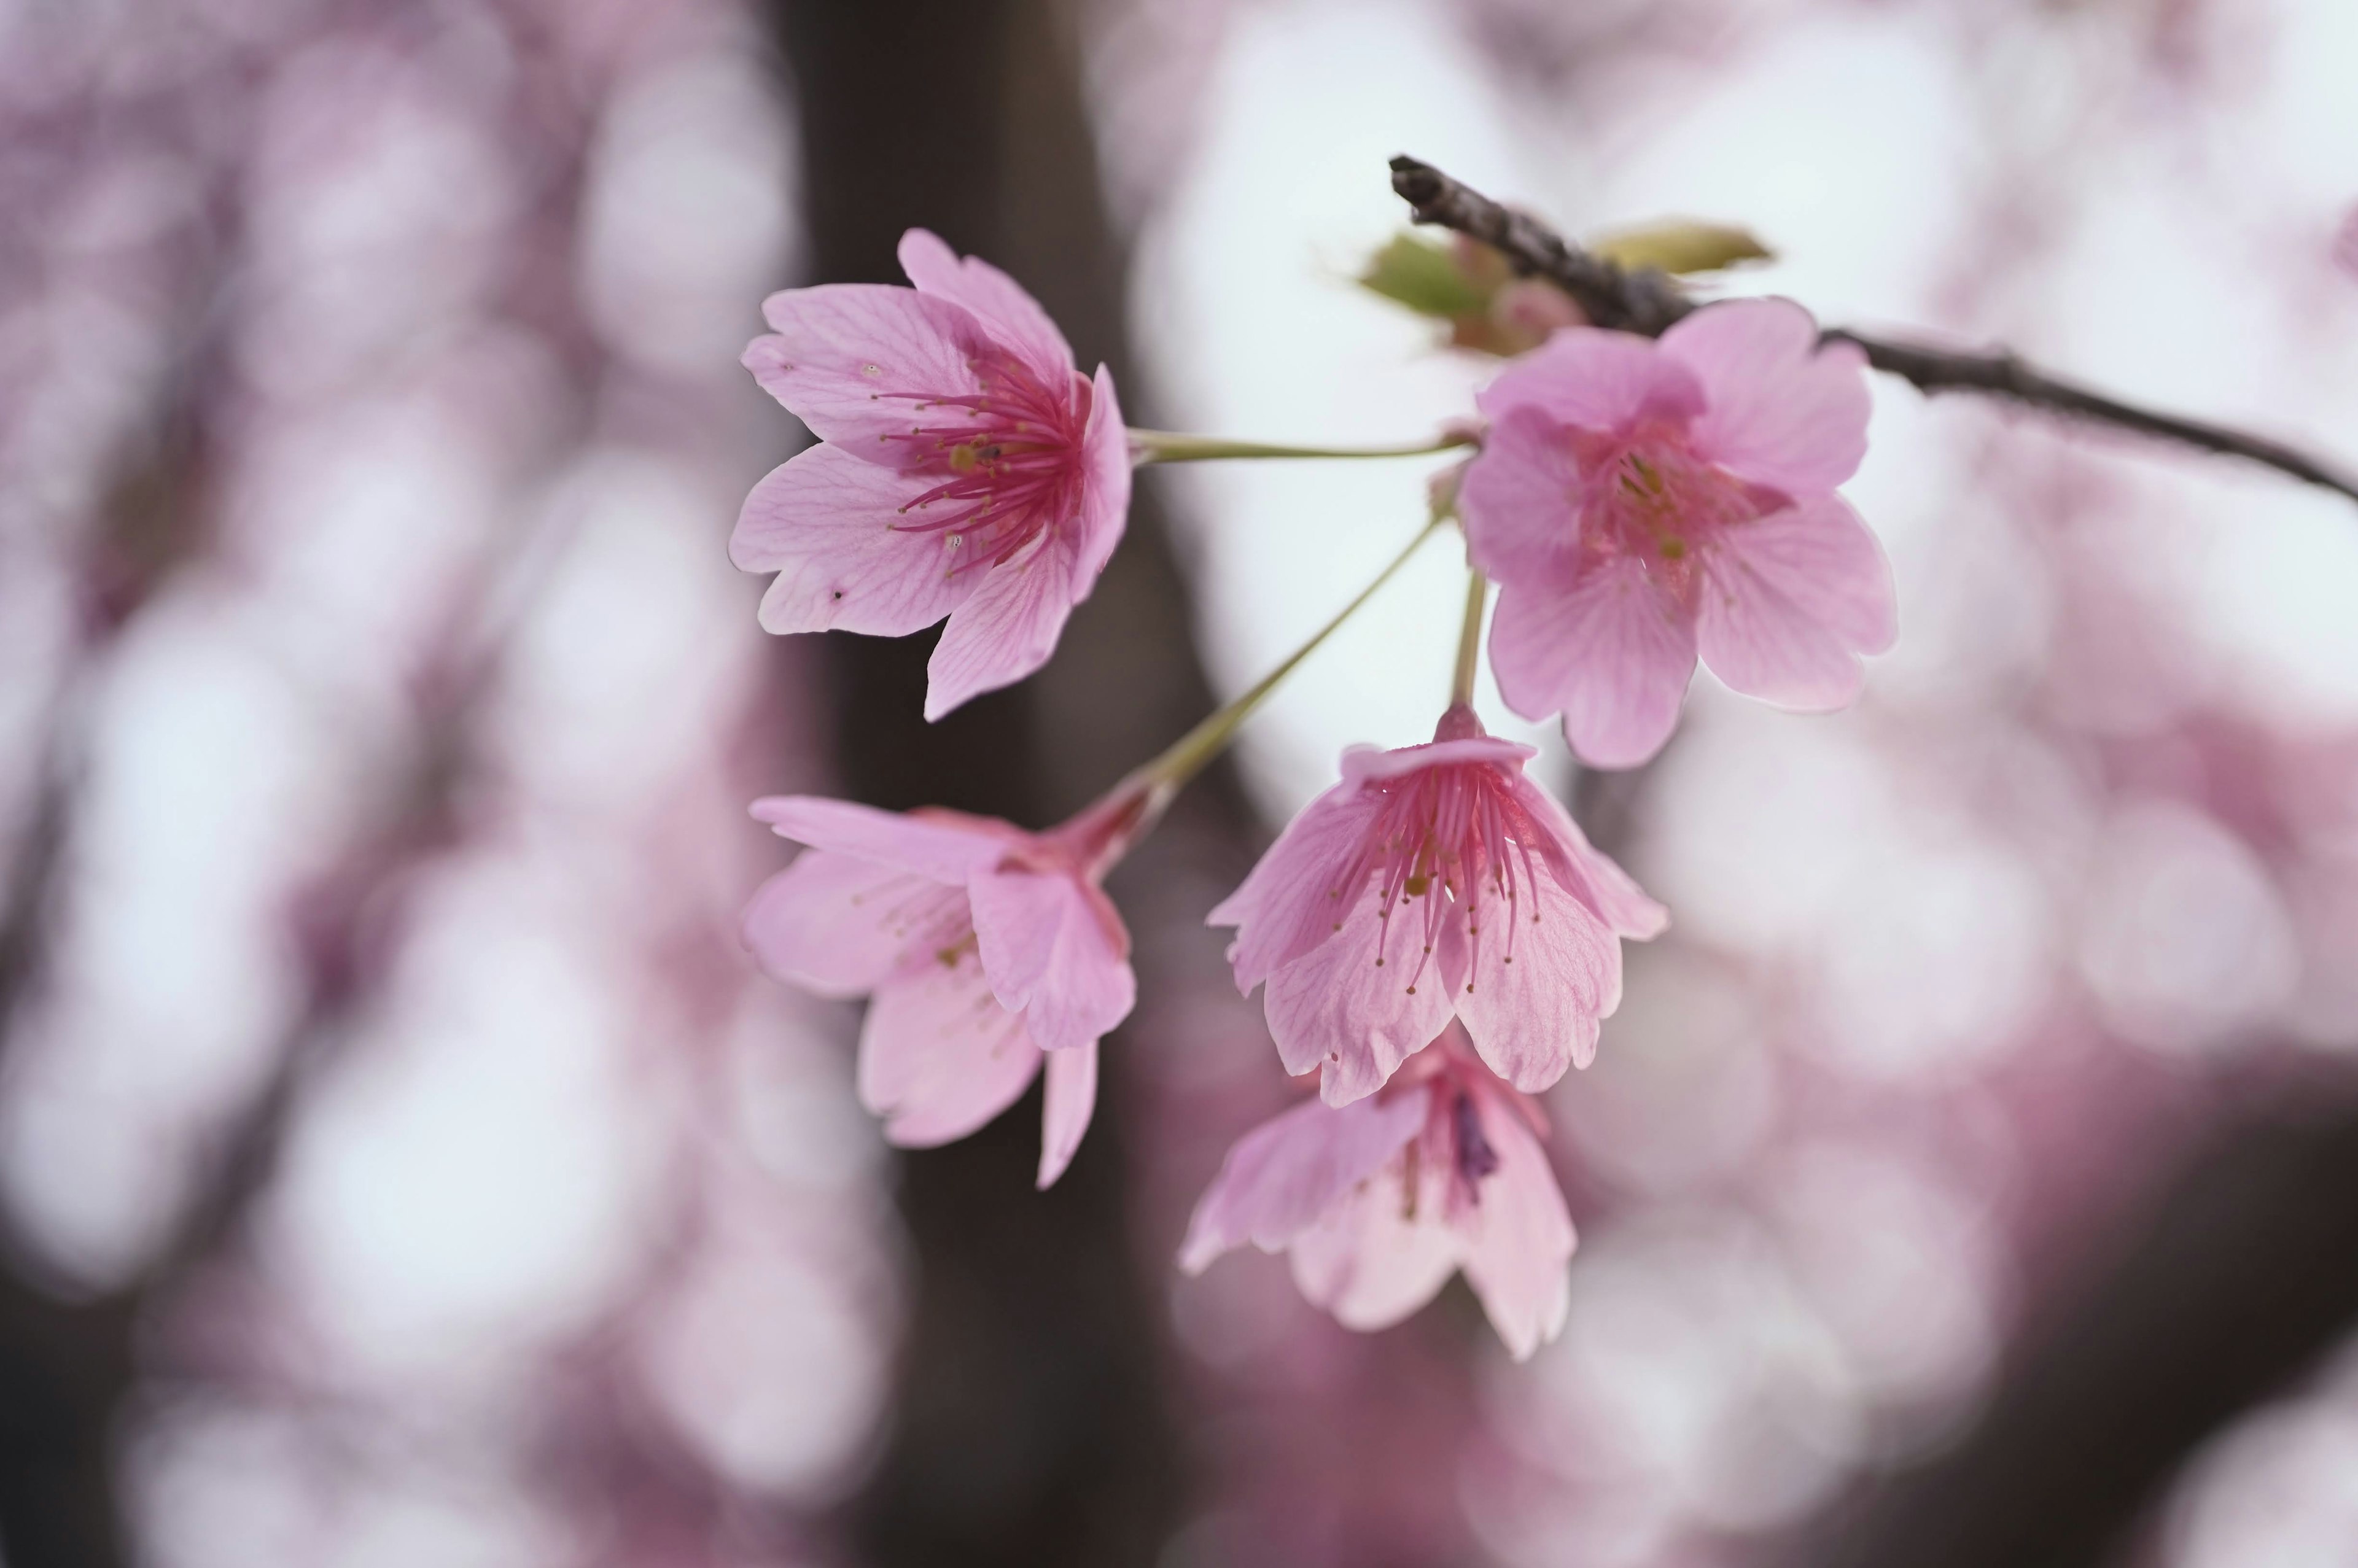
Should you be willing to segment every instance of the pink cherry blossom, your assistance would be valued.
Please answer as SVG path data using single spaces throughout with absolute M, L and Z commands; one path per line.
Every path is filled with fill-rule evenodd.
M 1338 1108 L 1314 1099 L 1275 1117 L 1238 1141 L 1195 1209 L 1179 1258 L 1183 1270 L 1197 1274 L 1219 1255 L 1249 1242 L 1268 1252 L 1290 1251 L 1293 1272 L 1305 1297 L 1353 1329 L 1374 1330 L 1399 1322 L 1433 1298 L 1453 1271 L 1462 1268 L 1510 1353 L 1520 1361 L 1562 1331 L 1568 1309 L 1568 1263 L 1576 1240 L 1564 1199 L 1539 1141 L 1547 1128 L 1540 1107 L 1487 1071 L 1455 1025 L 1412 1059 L 1382 1092 Z
M 1698 656 L 1734 690 L 1795 710 L 1828 711 L 1853 701 L 1863 684 L 1859 655 L 1885 651 L 1896 636 L 1890 571 L 1875 536 L 1836 492 L 1864 457 L 1869 405 L 1862 352 L 1850 343 L 1821 345 L 1814 321 L 1791 302 L 1768 299 L 1722 303 L 1694 312 L 1655 341 L 1590 328 L 1567 329 L 1506 370 L 1477 398 L 1492 427 L 1464 479 L 1459 500 L 1472 558 L 1501 589 L 1488 650 L 1508 706 L 1531 719 L 1561 713 L 1567 741 L 1585 762 L 1608 767 L 1634 766 L 1655 754 L 1670 735 Z
M 1119 793 L 1056 829 L 1033 835 L 994 819 L 930 809 L 902 816 L 834 799 L 773 796 L 754 803 L 752 815 L 809 849 L 757 891 L 743 917 L 745 944 L 774 978 L 827 997 L 871 997 L 859 1047 L 858 1093 L 895 1144 L 925 1148 L 968 1135 L 1014 1102 L 1045 1064 L 1046 1087 L 1039 1185 L 1051 1185 L 1073 1157 L 1094 1110 L 1099 1038 L 1130 1013 L 1136 995 L 1126 928 L 1098 882 L 1138 831 L 1143 796 Z
M 1072 607 L 1087 598 L 1123 532 L 1131 483 L 1127 436 L 1109 372 L 1082 376 L 1064 338 L 1037 303 L 1005 274 L 977 258 L 960 259 L 930 232 L 904 233 L 898 255 L 914 287 L 836 284 L 777 292 L 763 307 L 773 333 L 752 341 L 743 362 L 821 441 L 770 472 L 747 498 L 730 546 L 741 568 L 777 573 L 761 605 L 761 624 L 777 633 L 838 629 L 897 637 L 949 618 L 930 662 L 925 717 L 936 719 L 977 694 L 1018 681 L 1047 662 Z
M 1342 757 L 1342 782 L 1304 807 L 1209 923 L 1238 927 L 1228 954 L 1240 991 L 1266 983 L 1265 1009 L 1271 1033 L 1289 1073 L 1320 1070 L 1325 1100 L 1342 1107 L 1370 1094 L 1456 1016 L 1486 1063 L 1520 1090 L 1537 1092 L 1593 1055 L 1600 1019 L 1617 1007 L 1621 986 L 1620 938 L 1655 935 L 1667 917 L 1522 771 L 1533 749 L 1485 735 L 1470 709 L 1460 705 L 1443 716 L 1433 742 L 1389 751 L 1356 747 Z

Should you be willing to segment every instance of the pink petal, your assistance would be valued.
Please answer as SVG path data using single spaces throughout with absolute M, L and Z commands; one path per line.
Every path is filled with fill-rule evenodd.
M 1347 784 L 1328 790 L 1307 805 L 1286 827 L 1238 889 L 1206 915 L 1207 925 L 1237 926 L 1237 936 L 1228 953 L 1239 992 L 1247 995 L 1274 971 L 1333 935 L 1340 879 L 1368 830 L 1381 802 Z M 1364 889 L 1342 890 L 1365 898 Z
M 1520 1362 L 1563 1330 L 1569 1312 L 1569 1261 L 1575 1246 L 1575 1233 L 1559 1184 L 1541 1146 L 1520 1117 L 1498 1106 L 1492 1095 L 1476 1097 L 1485 1138 L 1499 1159 L 1498 1167 L 1480 1184 L 1477 1206 L 1469 1222 L 1474 1234 L 1463 1261 L 1466 1275 L 1511 1355 Z
M 1091 388 L 1089 415 L 1084 431 L 1081 451 L 1083 472 L 1080 512 L 1075 524 L 1078 563 L 1075 573 L 1085 598 L 1123 535 L 1132 489 L 1132 464 L 1127 431 L 1109 371 L 1100 364 Z
M 1135 1001 L 1135 977 L 1126 959 L 1126 936 L 1116 939 L 1120 922 L 1101 895 L 1067 874 L 1014 870 L 977 871 L 968 886 L 983 968 L 1001 1005 L 1023 1014 L 1030 1035 L 1043 1049 L 1056 1054 L 1091 1044 L 1127 1016 Z
M 1421 1086 L 1404 1092 L 1365 1098 L 1339 1109 L 1313 1099 L 1253 1129 L 1228 1152 L 1218 1174 L 1196 1205 L 1180 1256 L 1180 1267 L 1190 1274 L 1199 1272 L 1220 1254 L 1249 1242 L 1268 1252 L 1282 1250 L 1376 1173 L 1424 1125 L 1431 1091 Z
M 1018 682 L 1048 662 L 1073 605 L 1087 595 L 1087 583 L 1076 584 L 1072 541 L 1051 532 L 1011 558 L 990 568 L 971 596 L 952 614 L 930 660 L 925 717 L 936 721 L 976 695 Z
M 1662 353 L 1690 367 L 1706 390 L 1708 406 L 1693 427 L 1691 438 L 1697 454 L 1747 480 L 1801 497 L 1830 491 L 1854 475 L 1865 453 L 1871 403 L 1862 351 L 1845 342 L 1819 347 L 1819 329 L 1805 309 L 1787 299 L 1753 299 L 1718 303 L 1696 311 L 1667 331 L 1660 341 Z
M 898 261 L 920 294 L 957 302 L 979 318 L 991 335 L 1017 352 L 1044 384 L 1055 388 L 1075 371 L 1072 353 L 1062 333 L 1033 297 L 1005 273 L 977 256 L 960 257 L 937 236 L 921 227 L 906 230 L 898 246 Z
M 1703 553 L 1704 578 L 1698 626 L 1702 654 L 1712 671 L 1735 690 L 1789 708 L 1820 712 L 1840 708 L 1855 698 L 1864 679 L 1858 655 L 1887 649 L 1896 631 L 1890 571 L 1877 539 L 1844 501 L 1830 494 L 1718 532 Z
M 965 902 L 961 892 L 875 862 L 819 850 L 806 850 L 788 868 L 765 881 L 747 906 L 742 922 L 743 942 L 773 977 L 826 997 L 849 997 L 868 993 L 894 968 L 912 938 L 957 917 Z
M 1021 1019 L 998 1005 L 970 951 L 946 963 L 928 961 L 904 968 L 879 987 L 870 1007 L 860 1044 L 858 1087 L 863 1105 L 886 1119 L 885 1135 L 896 1146 L 930 1147 L 966 1136 L 991 1120 L 1024 1092 L 1043 1057 L 1025 1033 Z
M 1437 965 L 1427 961 L 1418 976 L 1422 930 L 1418 918 L 1405 915 L 1382 963 L 1378 962 L 1384 925 L 1377 898 L 1361 897 L 1340 931 L 1271 974 L 1266 983 L 1264 1012 L 1286 1071 L 1296 1075 L 1322 1068 L 1322 1095 L 1329 1106 L 1345 1106 L 1379 1088 L 1402 1061 L 1433 1039 L 1451 1016 L 1448 986 Z
M 1577 824 L 1555 799 L 1526 775 L 1518 775 L 1509 786 L 1528 812 L 1552 830 L 1558 842 L 1548 861 L 1569 889 L 1619 936 L 1643 940 L 1658 935 L 1669 924 L 1668 909 L 1644 892 L 1630 876 L 1609 857 L 1593 848 Z
M 938 622 L 971 596 L 979 582 L 976 573 L 950 573 L 941 535 L 897 528 L 902 508 L 932 482 L 866 461 L 833 444 L 811 447 L 768 473 L 749 494 L 730 541 L 730 560 L 741 569 L 779 573 L 761 602 L 760 624 L 771 633 L 790 633 L 839 629 L 877 635 L 904 635 Z
M 755 338 L 741 359 L 759 383 L 825 441 L 843 443 L 856 457 L 887 466 L 904 466 L 921 456 L 915 444 L 883 439 L 910 427 L 913 402 L 883 395 L 963 395 L 982 390 L 969 362 L 989 346 L 981 323 L 962 306 L 908 288 L 882 285 L 833 284 L 778 292 L 763 301 L 763 312 L 775 335 Z
M 1585 327 L 1560 330 L 1538 349 L 1517 359 L 1476 397 L 1478 408 L 1495 423 L 1520 408 L 1537 409 L 1556 422 L 1596 433 L 1621 433 L 1644 421 L 1682 423 L 1704 412 L 1704 390 L 1691 370 L 1660 351 L 1652 341 L 1632 334 Z
M 1657 752 L 1671 732 L 1695 663 L 1693 616 L 1666 585 L 1656 581 L 1634 557 L 1616 557 L 1599 562 L 1566 590 L 1531 582 L 1503 586 L 1488 643 L 1492 665 L 1508 707 L 1529 719 L 1561 711 L 1567 741 L 1584 763 L 1603 768 L 1635 767 Z
M 1466 1242 L 1444 1219 L 1448 1174 L 1436 1161 L 1422 1162 L 1412 1218 L 1398 1181 L 1380 1177 L 1357 1187 L 1321 1222 L 1301 1235 L 1291 1249 L 1293 1275 L 1305 1298 L 1333 1314 L 1346 1326 L 1364 1332 L 1386 1327 L 1403 1319 L 1430 1301 L 1458 1266 Z
M 1384 750 L 1366 745 L 1348 747 L 1341 758 L 1340 772 L 1345 784 L 1352 785 L 1396 778 L 1424 769 L 1447 766 L 1476 765 L 1518 770 L 1539 753 L 1534 747 L 1498 737 L 1481 735 Z
M 946 820 L 942 817 L 903 815 L 828 797 L 767 796 L 752 804 L 751 813 L 782 836 L 820 849 L 852 856 L 951 886 L 963 885 L 975 866 L 994 862 L 1024 836 L 1000 824 L 995 832 L 980 819 Z
M 1462 911 L 1444 926 L 1442 956 L 1455 1010 L 1486 1065 L 1518 1089 L 1531 1094 L 1552 1086 L 1574 1065 L 1585 1065 L 1594 1055 L 1599 1018 L 1617 1007 L 1622 985 L 1618 939 L 1571 890 L 1545 872 L 1519 890 L 1519 907 L 1510 918 L 1503 903 L 1493 898 L 1477 907 L 1478 940 L 1466 935 Z
M 1046 1053 L 1042 1152 L 1036 1184 L 1043 1191 L 1054 1184 L 1069 1165 L 1091 1121 L 1096 1096 L 1098 1068 L 1098 1048 L 1094 1040 L 1082 1047 Z
M 1569 440 L 1553 418 L 1534 406 L 1516 406 L 1500 415 L 1485 438 L 1480 453 L 1467 465 L 1459 484 L 1458 503 L 1471 561 L 1486 574 L 1503 583 L 1567 574 L 1577 560 L 1586 481 Z

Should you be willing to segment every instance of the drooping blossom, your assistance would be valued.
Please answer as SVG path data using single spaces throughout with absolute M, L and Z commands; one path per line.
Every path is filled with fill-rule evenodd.
M 1045 1063 L 1046 1083 L 1039 1185 L 1051 1185 L 1073 1157 L 1093 1113 L 1099 1038 L 1130 1013 L 1136 994 L 1126 928 L 1098 882 L 1139 832 L 1146 799 L 1120 791 L 1059 827 L 1033 835 L 998 820 L 931 808 L 902 816 L 838 800 L 798 795 L 756 801 L 752 815 L 808 849 L 757 891 L 743 917 L 745 944 L 773 977 L 828 998 L 871 997 L 859 1047 L 858 1094 L 896 1145 L 924 1148 L 960 1139 L 989 1122 L 1021 1096 Z
M 977 694 L 1019 680 L 1047 662 L 1072 607 L 1087 598 L 1123 532 L 1131 483 L 1127 436 L 1109 372 L 1083 376 L 1056 325 L 1017 283 L 979 258 L 959 258 L 932 232 L 913 228 L 902 238 L 898 258 L 914 287 L 837 283 L 779 292 L 763 302 L 772 334 L 754 339 L 743 359 L 763 386 L 809 427 L 821 441 L 768 473 L 747 498 L 730 546 L 740 568 L 777 573 L 760 607 L 761 624 L 775 633 L 843 630 L 896 637 L 949 619 L 930 662 L 925 717 L 936 719 Z
M 1410 1061 L 1381 1092 L 1340 1108 L 1312 1099 L 1262 1124 L 1236 1143 L 1195 1211 L 1179 1259 L 1183 1270 L 1196 1274 L 1223 1253 L 1249 1242 L 1267 1252 L 1290 1251 L 1293 1276 L 1305 1297 L 1353 1329 L 1374 1330 L 1400 1322 L 1428 1301 L 1461 1268 L 1511 1354 L 1520 1361 L 1562 1331 L 1568 1309 L 1568 1270 L 1576 1238 L 1563 1197 L 1539 1141 L 1547 1129 L 1541 1108 L 1494 1076 L 1466 1045 L 1462 1030 L 1454 1025 Z
M 1666 925 L 1666 914 L 1607 858 L 1592 849 L 1569 816 L 1523 773 L 1532 748 L 1486 735 L 1470 708 L 1458 705 L 1442 718 L 1433 742 L 1389 751 L 1355 747 L 1342 757 L 1342 782 L 1306 806 L 1208 923 L 1238 927 L 1228 954 L 1240 991 L 1266 983 L 1265 1013 L 1283 1064 L 1294 1075 L 1320 1069 L 1325 1100 L 1342 1107 L 1372 1093 L 1455 1017 L 1462 1020 L 1484 1062 L 1520 1090 L 1535 1093 L 1593 1055 L 1600 1019 L 1615 1011 L 1621 990 L 1620 937 L 1651 937 Z
M 1587 763 L 1630 767 L 1654 755 L 1671 733 L 1698 656 L 1734 690 L 1792 709 L 1827 711 L 1853 701 L 1862 684 L 1860 655 L 1885 651 L 1896 636 L 1890 571 L 1877 539 L 1835 489 L 1855 472 L 1865 452 L 1869 405 L 1862 351 L 1848 343 L 1821 345 L 1814 322 L 1798 305 L 1772 299 L 1720 303 L 1694 312 L 1654 341 L 1624 332 L 1569 328 L 1501 373 L 1476 399 L 1492 428 L 1462 482 L 1460 506 L 1472 558 L 1501 589 L 1488 650 L 1508 706 L 1530 719 L 1561 713 L 1567 741 Z

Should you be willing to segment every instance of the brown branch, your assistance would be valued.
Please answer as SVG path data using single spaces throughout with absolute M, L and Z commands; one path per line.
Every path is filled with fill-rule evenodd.
M 2358 501 L 2358 481 L 2327 461 L 2283 443 L 2244 431 L 2136 406 L 2039 371 L 2008 351 L 1960 351 L 1885 340 L 1846 329 L 1830 329 L 1825 341 L 1852 342 L 1865 351 L 1869 363 L 1929 393 L 1963 392 L 1999 397 L 2067 418 L 2123 429 L 2216 454 L 2239 457 Z M 1393 189 L 1411 205 L 1416 222 L 1449 228 L 1497 249 L 1520 274 L 1545 278 L 1563 289 L 1596 326 L 1657 336 L 1698 307 L 1672 278 L 1655 269 L 1630 270 L 1580 248 L 1526 213 L 1511 211 L 1422 161 L 1401 155 L 1391 159 Z

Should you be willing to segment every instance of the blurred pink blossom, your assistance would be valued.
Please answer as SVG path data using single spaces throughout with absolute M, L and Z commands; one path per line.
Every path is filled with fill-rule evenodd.
M 2345 214 L 2336 231 L 2331 254 L 2334 263 L 2344 274 L 2353 278 L 2358 278 L 2358 205 L 2353 205 Z
M 1432 743 L 1389 751 L 1355 747 L 1342 757 L 1342 781 L 1300 812 L 1236 892 L 1210 913 L 1208 923 L 1238 928 L 1228 955 L 1241 991 L 1265 982 L 1269 1027 L 1289 1073 L 1322 1069 L 1325 1100 L 1339 1108 L 1372 1093 L 1455 1017 L 1462 1019 L 1484 1060 L 1521 1091 L 1537 1092 L 1593 1054 L 1599 1020 L 1617 1007 L 1622 984 L 1618 937 L 1650 937 L 1664 928 L 1667 915 L 1615 863 L 1591 848 L 1569 816 L 1522 773 L 1532 748 L 1487 736 L 1468 707 L 1444 713 Z M 1395 940 L 1390 916 L 1421 898 L 1423 910 L 1403 940 Z M 1486 889 L 1502 907 L 1483 908 Z
M 1890 572 L 1876 538 L 1835 491 L 1862 460 L 1870 404 L 1860 351 L 1847 343 L 1822 347 L 1809 314 L 1786 300 L 1717 304 L 1689 316 L 1658 341 L 1588 328 L 1567 329 L 1498 375 L 1478 400 L 1493 428 L 1462 483 L 1461 505 L 1473 559 L 1502 587 L 1489 651 L 1508 705 L 1531 719 L 1561 712 L 1568 743 L 1591 765 L 1632 767 L 1652 756 L 1669 737 L 1699 654 L 1733 689 L 1792 709 L 1830 710 L 1853 701 L 1862 683 L 1858 655 L 1885 651 L 1896 636 Z
M 1291 1250 L 1293 1277 L 1305 1296 L 1349 1327 L 1369 1331 L 1397 1323 L 1430 1300 L 1455 1270 L 1463 1269 L 1509 1352 L 1521 1360 L 1564 1326 L 1568 1304 L 1567 1266 L 1576 1238 L 1563 1195 L 1540 1143 L 1547 1124 L 1537 1104 L 1498 1079 L 1468 1046 L 1464 1028 L 1452 1024 L 1378 1094 L 1340 1108 L 1312 1100 L 1275 1117 L 1238 1141 L 1195 1210 L 1179 1260 L 1190 1274 L 1247 1241 L 1271 1252 Z
M 773 977 L 826 997 L 873 996 L 860 1044 L 859 1092 L 868 1109 L 885 1118 L 887 1139 L 902 1146 L 932 1146 L 969 1135 L 1020 1098 L 1045 1060 L 1047 1077 L 1039 1185 L 1052 1185 L 1075 1154 L 1095 1106 L 1098 1040 L 1130 1013 L 1136 996 L 1127 930 L 1098 881 L 1126 848 L 1141 817 L 1141 795 L 1120 791 L 1056 829 L 1033 835 L 1000 821 L 932 808 L 904 816 L 845 802 L 799 795 L 756 801 L 752 814 L 810 849 L 757 891 L 743 917 L 745 944 Z
M 778 573 L 760 609 L 763 627 L 780 633 L 840 629 L 900 636 L 950 618 L 930 662 L 926 717 L 935 720 L 977 694 L 1019 681 L 1048 659 L 1072 607 L 1087 597 L 1123 532 L 1131 481 L 1127 438 L 1109 372 L 1081 376 L 1065 338 L 1037 303 L 1005 274 L 977 258 L 960 259 L 933 233 L 913 228 L 902 239 L 898 255 L 915 288 L 838 283 L 779 292 L 763 302 L 773 334 L 755 339 L 743 357 L 757 380 L 822 440 L 764 476 L 746 500 L 730 543 L 731 559 L 742 569 Z

